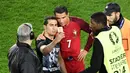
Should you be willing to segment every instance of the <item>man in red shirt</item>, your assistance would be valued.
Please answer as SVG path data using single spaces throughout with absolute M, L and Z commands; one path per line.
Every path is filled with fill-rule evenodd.
M 78 73 L 83 70 L 85 69 L 85 65 L 83 61 L 86 56 L 87 53 L 91 47 L 92 46 L 93 38 L 91 34 L 92 32 L 90 28 L 88 23 L 81 19 L 76 17 L 70 17 L 67 9 L 65 6 L 60 6 L 56 7 L 54 11 L 54 15 L 55 15 L 61 27 L 63 27 L 63 31 L 65 32 L 65 38 L 62 39 L 60 43 L 61 50 L 61 54 L 64 60 L 66 68 L 68 73 Z M 87 43 L 84 49 L 84 50 L 81 51 L 80 36 L 81 29 L 82 30 L 86 32 L 90 34 L 89 35 Z

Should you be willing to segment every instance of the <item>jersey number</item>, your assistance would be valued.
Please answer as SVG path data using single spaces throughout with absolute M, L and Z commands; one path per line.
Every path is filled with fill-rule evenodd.
M 67 40 L 68 46 L 68 48 L 70 48 L 71 42 L 71 40 Z

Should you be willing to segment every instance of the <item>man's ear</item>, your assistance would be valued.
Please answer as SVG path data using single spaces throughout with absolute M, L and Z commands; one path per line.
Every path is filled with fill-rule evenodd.
M 100 23 L 98 25 L 97 23 L 97 28 L 100 29 L 104 28 L 104 25 Z
M 117 12 L 118 15 L 120 15 L 120 12 Z
M 116 12 L 116 15 L 119 19 L 120 17 L 120 12 Z
M 46 30 L 46 25 L 43 25 L 44 30 Z

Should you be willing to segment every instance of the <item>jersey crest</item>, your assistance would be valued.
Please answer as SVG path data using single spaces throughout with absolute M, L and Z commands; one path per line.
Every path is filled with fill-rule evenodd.
M 77 35 L 77 30 L 73 30 L 74 37 L 78 36 Z

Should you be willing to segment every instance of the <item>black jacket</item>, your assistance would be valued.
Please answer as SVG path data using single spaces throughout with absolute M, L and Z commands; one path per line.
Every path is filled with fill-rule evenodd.
M 37 57 L 29 45 L 24 43 L 18 43 L 14 45 L 10 48 L 10 49 L 8 53 L 8 61 L 9 59 L 8 64 L 10 72 L 11 73 L 42 73 L 42 70 L 39 59 Z

